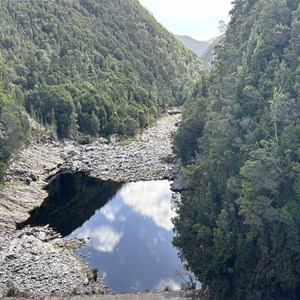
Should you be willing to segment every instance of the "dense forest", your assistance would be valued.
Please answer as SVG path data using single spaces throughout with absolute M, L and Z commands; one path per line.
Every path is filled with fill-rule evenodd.
M 193 90 L 190 98 L 186 103 L 181 127 L 175 138 L 177 152 L 182 158 L 186 189 L 182 195 L 182 201 L 177 204 L 178 217 L 174 219 L 176 234 L 173 244 L 178 247 L 180 256 L 203 284 L 210 287 L 215 293 L 218 299 L 299 299 L 300 291 L 300 117 L 300 8 L 299 1 L 291 0 L 234 0 L 231 18 L 223 43 L 216 47 L 215 58 L 210 74 L 198 81 Z
M 16 148 L 20 146 L 25 137 L 29 127 L 28 119 L 24 112 L 24 108 L 20 105 L 16 99 L 6 94 L 3 90 L 1 82 L 0 83 L 0 180 L 5 175 L 6 169 L 6 163 Z
M 52 1 L 42 0 L 21 1 L 17 0 L 2 0 L 0 4 L 0 65 L 2 88 L 0 107 L 1 116 L 0 123 L 0 162 L 5 162 L 12 150 L 18 146 L 13 140 L 20 141 L 18 135 L 25 136 L 27 131 L 22 122 L 26 122 L 22 106 L 36 120 L 43 124 L 55 128 L 59 137 L 77 137 L 81 135 L 95 136 L 117 134 L 129 137 L 148 125 L 170 106 L 182 104 L 194 79 L 203 68 L 201 61 L 155 20 L 153 16 L 135 0 L 56 0 Z M 7 141 L 13 145 L 11 149 Z

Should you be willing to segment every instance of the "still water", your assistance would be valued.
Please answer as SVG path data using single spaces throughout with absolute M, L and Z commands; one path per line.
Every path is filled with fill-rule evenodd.
M 34 210 L 26 223 L 37 225 L 49 224 L 67 238 L 76 237 L 85 239 L 88 244 L 77 251 L 77 255 L 84 256 L 84 261 L 94 268 L 98 268 L 107 286 L 117 292 L 129 292 L 162 289 L 168 286 L 173 289 L 180 288 L 180 279 L 174 275 L 174 271 L 180 264 L 176 251 L 172 246 L 171 241 L 173 236 L 171 219 L 175 214 L 171 207 L 171 198 L 170 183 L 166 181 L 153 181 L 122 184 L 111 182 L 105 182 L 90 178 L 82 173 L 68 173 L 57 176 L 48 187 L 49 195 L 40 208 Z

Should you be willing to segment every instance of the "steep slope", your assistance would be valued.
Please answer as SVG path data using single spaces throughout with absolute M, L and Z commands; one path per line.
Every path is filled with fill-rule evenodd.
M 201 55 L 200 57 L 205 64 L 209 66 L 211 66 L 211 63 L 213 59 L 214 55 L 215 48 L 218 44 L 222 42 L 224 38 L 224 35 L 222 35 L 212 40 L 212 41 L 209 45 Z
M 195 87 L 190 99 L 186 102 L 181 129 L 176 138 L 177 150 L 186 166 L 182 171 L 185 176 L 187 191 L 182 194 L 182 201 L 177 205 L 178 217 L 174 221 L 177 233 L 173 243 L 179 248 L 181 258 L 186 260 L 201 282 L 214 290 L 218 299 L 298 299 L 300 291 L 300 128 L 300 99 L 299 76 L 300 6 L 299 1 L 285 0 L 261 0 L 251 1 L 235 0 L 231 18 L 223 44 L 216 49 L 214 64 L 208 79 L 202 78 Z
M 217 37 L 211 39 L 207 41 L 199 41 L 192 38 L 188 36 L 176 35 L 175 35 L 178 40 L 182 42 L 182 44 L 199 56 L 204 63 L 209 67 L 211 67 L 211 63 L 213 59 L 215 47 L 217 47 L 219 43 L 223 42 L 224 36 L 225 35 L 221 35 Z
M 210 45 L 210 43 L 206 41 L 199 41 L 188 36 L 184 35 L 175 35 L 177 39 L 183 43 L 186 47 L 195 53 L 200 57 Z
M 60 137 L 71 136 L 78 130 L 83 133 L 94 135 L 115 133 L 129 135 L 136 133 L 140 128 L 148 126 L 164 109 L 171 105 L 182 104 L 192 79 L 201 71 L 202 66 L 197 57 L 187 50 L 168 32 L 135 0 L 110 1 L 106 0 L 64 0 L 46 1 L 33 0 L 27 1 L 5 0 L 0 3 L 1 26 L 0 31 L 0 44 L 4 89 L 16 95 L 18 99 L 34 117 L 42 122 L 56 127 Z
M 0 180 L 5 175 L 6 171 L 6 163 L 10 157 L 11 153 L 18 147 L 20 146 L 26 135 L 29 125 L 27 118 L 22 107 L 16 100 L 16 99 L 8 95 L 2 89 L 2 84 L 0 81 Z

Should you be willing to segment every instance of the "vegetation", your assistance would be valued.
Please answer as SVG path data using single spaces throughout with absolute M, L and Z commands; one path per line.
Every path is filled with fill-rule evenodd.
M 181 157 L 184 164 L 183 172 L 188 190 L 183 192 L 181 202 L 177 204 L 178 217 L 174 219 L 176 234 L 174 245 L 178 247 L 180 256 L 203 284 L 212 288 L 219 299 L 298 299 L 300 292 L 300 137 L 300 91 L 299 87 L 300 25 L 300 6 L 298 1 L 288 0 L 247 0 L 235 0 L 231 15 L 231 19 L 223 43 L 217 46 L 213 66 L 208 77 L 199 80 L 185 106 L 182 124 L 175 139 L 177 152 Z
M 200 60 L 185 48 L 169 33 L 139 4 L 138 0 L 113 1 L 101 0 L 62 0 L 48 1 L 33 0 L 29 1 L 5 0 L 0 3 L 0 12 L 3 23 L 0 29 L 0 48 L 3 54 L 3 78 L 5 90 L 14 91 L 32 116 L 44 123 L 56 126 L 58 135 L 62 137 L 71 136 L 78 128 L 81 133 L 97 136 L 98 134 L 107 135 L 114 133 L 125 135 L 133 135 L 141 128 L 148 126 L 161 112 L 169 106 L 183 102 L 192 77 L 202 68 Z
M 98 277 L 98 269 L 96 268 L 92 268 L 91 270 L 90 268 L 87 272 L 88 282 L 89 284 L 97 281 Z
M 211 64 L 213 60 L 214 56 L 214 50 L 216 46 L 220 43 L 222 43 L 224 35 L 222 34 L 214 39 L 206 49 L 201 55 L 200 57 L 203 62 L 209 67 L 211 67 Z M 225 25 L 224 25 L 222 26 L 227 26 Z
M 174 242 L 182 259 L 204 285 L 212 288 L 219 299 L 296 299 L 300 292 L 300 103 L 300 36 L 300 4 L 293 0 L 235 0 L 229 24 L 222 42 L 215 47 L 213 66 L 208 75 L 201 74 L 202 64 L 169 33 L 135 0 L 32 0 L 28 1 L 4 0 L 0 4 L 0 15 L 2 22 L 0 29 L 0 58 L 2 75 L 0 93 L 0 178 L 4 173 L 9 157 L 25 138 L 28 130 L 28 123 L 24 109 L 40 122 L 54 127 L 60 137 L 72 137 L 83 134 L 82 142 L 88 141 L 88 136 L 109 135 L 115 133 L 126 136 L 134 135 L 141 128 L 146 127 L 169 106 L 183 104 L 185 108 L 179 132 L 175 137 L 175 150 L 182 159 L 186 188 L 177 207 L 178 216 L 174 220 L 176 235 Z
M 10 282 L 8 285 L 8 289 L 6 295 L 6 297 L 16 297 L 20 295 L 20 292 L 17 287 L 15 287 L 13 283 Z
M 177 39 L 183 43 L 186 47 L 195 53 L 200 57 L 206 50 L 210 45 L 211 41 L 199 41 L 191 37 L 184 35 L 175 35 Z
M 17 102 L 15 98 L 11 97 L 4 93 L 0 82 L 0 181 L 4 176 L 6 172 L 7 163 L 12 153 L 20 146 L 26 135 L 29 127 L 27 118 L 21 106 Z
M 171 106 L 183 103 L 193 79 L 203 67 L 199 59 L 180 44 L 174 36 L 168 32 L 139 4 L 138 0 L 56 0 L 52 1 L 40 0 L 21 1 L 17 0 L 3 0 L 0 4 L 0 17 L 2 21 L 0 29 L 0 57 L 2 78 L 0 133 L 0 169 L 2 174 L 9 155 L 19 144 L 26 131 L 23 106 L 36 121 L 55 128 L 59 137 L 97 136 L 115 134 L 131 136 L 142 128 L 146 127 L 166 109 Z

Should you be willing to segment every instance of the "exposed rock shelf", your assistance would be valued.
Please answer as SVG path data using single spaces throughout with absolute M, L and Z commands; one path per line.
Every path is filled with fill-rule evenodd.
M 8 290 L 14 288 L 20 291 L 36 296 L 55 295 L 62 297 L 68 294 L 83 294 L 108 292 L 100 280 L 93 284 L 89 284 L 88 271 L 79 260 L 74 257 L 68 243 L 60 237 L 55 235 L 52 229 L 46 228 L 25 228 L 20 231 L 15 231 L 15 225 L 27 219 L 29 211 L 40 205 L 48 194 L 44 189 L 48 178 L 63 170 L 82 171 L 88 173 L 92 176 L 103 180 L 126 181 L 154 180 L 172 178 L 176 172 L 174 164 L 166 162 L 166 158 L 172 155 L 171 140 L 171 133 L 179 119 L 179 114 L 167 116 L 158 121 L 156 125 L 146 130 L 134 140 L 122 146 L 113 139 L 109 142 L 100 140 L 88 145 L 80 145 L 72 141 L 45 141 L 28 145 L 12 161 L 5 185 L 0 190 L 0 297 L 5 296 Z
M 47 192 L 43 189 L 46 184 L 47 177 L 53 175 L 59 171 L 61 166 L 64 162 L 60 155 L 62 148 L 58 142 L 51 142 L 45 143 L 32 144 L 21 151 L 14 159 L 11 164 L 7 179 L 4 186 L 0 188 L 0 228 L 14 229 L 16 223 L 19 223 L 28 217 L 28 212 L 34 208 L 40 205 L 43 200 L 47 196 Z
M 77 247 L 79 241 L 73 241 L 76 245 L 71 245 L 72 241 L 64 241 L 59 235 L 49 228 L 45 227 L 39 228 L 25 228 L 20 231 L 16 231 L 11 235 L 0 239 L 0 276 L 1 280 L 0 285 L 0 290 L 8 292 L 12 295 L 20 293 L 24 296 L 36 296 L 41 297 L 49 295 L 58 295 L 62 297 L 69 295 L 104 293 L 107 291 L 99 279 L 93 280 L 91 271 L 85 266 L 80 261 L 70 254 L 69 247 Z
M 92 176 L 104 180 L 111 180 L 121 182 L 166 179 L 172 179 L 174 175 L 174 163 L 166 163 L 168 157 L 172 155 L 171 132 L 175 130 L 175 125 L 179 119 L 179 115 L 170 115 L 157 122 L 156 126 L 152 127 L 145 131 L 134 140 L 123 146 L 113 140 L 109 143 L 97 141 L 89 145 L 77 145 L 73 143 L 66 143 L 62 156 L 65 160 L 65 168 L 75 171 L 84 171 L 88 173 Z

